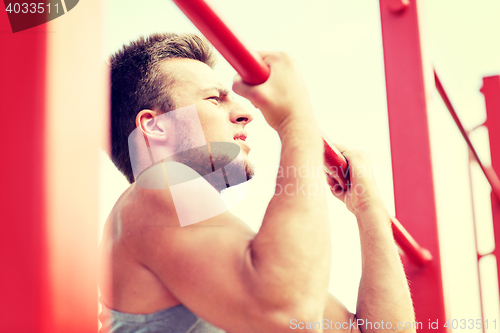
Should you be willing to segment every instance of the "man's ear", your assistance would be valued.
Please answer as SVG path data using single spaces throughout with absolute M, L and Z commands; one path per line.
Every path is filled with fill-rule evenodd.
M 167 138 L 167 122 L 165 117 L 159 117 L 162 113 L 152 110 L 146 109 L 139 112 L 136 117 L 136 125 L 143 133 L 150 140 L 165 141 Z

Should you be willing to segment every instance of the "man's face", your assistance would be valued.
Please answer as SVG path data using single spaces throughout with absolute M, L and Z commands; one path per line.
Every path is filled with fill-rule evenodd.
M 170 87 L 170 95 L 176 108 L 180 108 L 190 105 L 195 105 L 205 137 L 208 142 L 231 142 L 240 146 L 248 180 L 254 172 L 247 159 L 250 148 L 246 142 L 247 134 L 244 127 L 253 120 L 252 114 L 240 104 L 233 100 L 228 89 L 222 85 L 211 68 L 202 62 L 189 59 L 169 59 L 162 64 L 162 69 L 173 79 L 173 83 Z

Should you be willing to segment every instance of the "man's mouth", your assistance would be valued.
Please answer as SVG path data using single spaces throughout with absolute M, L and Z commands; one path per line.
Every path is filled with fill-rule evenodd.
M 245 141 L 247 137 L 247 134 L 245 132 L 241 132 L 237 134 L 236 134 L 233 139 L 236 141 L 240 140 L 241 141 Z
M 240 132 L 233 137 L 234 141 L 238 142 L 241 148 L 248 154 L 250 150 L 250 146 L 245 142 L 247 138 L 247 136 L 246 132 Z

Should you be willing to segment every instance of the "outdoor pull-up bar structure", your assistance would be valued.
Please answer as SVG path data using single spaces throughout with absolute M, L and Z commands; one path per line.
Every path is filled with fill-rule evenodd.
M 99 161 L 96 151 L 108 143 L 108 75 L 99 53 L 102 35 L 101 27 L 88 17 L 99 17 L 102 10 L 100 2 L 84 2 L 72 12 L 71 20 L 54 20 L 49 27 L 41 25 L 26 33 L 11 34 L 6 11 L 0 16 L 1 43 L 8 52 L 0 52 L 0 71 L 5 79 L 1 80 L 0 101 L 5 112 L 0 132 L 1 151 L 7 158 L 0 167 L 2 224 L 3 230 L 0 245 L 0 263 L 3 270 L 0 276 L 0 317 L 3 329 L 9 332 L 91 332 L 97 330 L 97 265 Z M 462 124 L 438 77 L 429 81 L 433 74 L 432 66 L 422 57 L 418 10 L 419 0 L 380 0 L 380 7 L 396 214 L 401 223 L 393 219 L 394 236 L 408 260 L 404 260 L 406 273 L 409 279 L 418 321 L 425 323 L 421 331 L 443 333 L 448 330 L 443 326 L 430 330 L 425 325 L 428 319 L 441 321 L 448 318 L 442 275 L 427 114 L 427 97 L 430 90 L 437 88 L 471 151 L 472 159 L 479 164 L 492 188 L 491 199 L 494 238 L 497 245 L 491 253 L 477 254 L 478 261 L 485 256 L 500 257 L 500 208 L 498 175 L 500 171 L 500 79 L 498 75 L 483 78 L 482 92 L 485 99 L 487 119 L 483 126 L 488 128 L 491 157 L 491 167 L 480 160 L 468 136 L 470 132 Z M 216 23 L 220 27 L 207 37 L 248 83 L 257 84 L 267 80 L 269 70 L 256 53 L 252 53 L 223 25 Z M 325 138 L 327 170 L 343 187 L 347 185 L 347 166 L 342 156 Z M 190 20 L 218 19 L 218 15 L 207 15 L 205 0 L 174 0 L 182 8 L 196 3 L 197 17 Z M 19 114 L 30 116 L 23 117 L 24 132 L 21 136 L 13 123 L 19 122 Z M 212 24 L 205 23 L 205 29 L 213 29 Z

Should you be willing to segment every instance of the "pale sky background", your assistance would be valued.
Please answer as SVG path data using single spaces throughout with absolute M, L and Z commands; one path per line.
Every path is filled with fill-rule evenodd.
M 379 8 L 379 1 L 359 0 L 342 1 L 337 0 L 286 1 L 282 0 L 213 0 L 210 1 L 238 35 L 255 50 L 285 51 L 297 60 L 307 83 L 318 123 L 325 134 L 334 142 L 339 142 L 368 152 L 376 169 L 379 187 L 390 211 L 394 212 L 393 190 Z M 424 49 L 433 63 L 450 98 L 467 130 L 485 121 L 484 96 L 479 92 L 483 76 L 500 75 L 500 0 L 433 0 L 423 2 Z M 436 91 L 429 105 L 430 129 L 445 281 L 452 319 L 478 319 L 480 315 L 467 160 L 467 147 Z M 199 32 L 170 0 L 151 0 L 140 2 L 129 0 L 105 0 L 103 62 L 112 53 L 136 37 L 156 32 Z M 272 195 L 280 145 L 278 137 L 259 114 L 247 128 L 249 134 L 248 141 L 252 147 L 250 158 L 257 167 L 257 176 L 248 185 L 248 196 L 232 211 L 257 231 L 267 204 Z M 332 229 L 333 255 L 330 289 L 351 311 L 355 311 L 357 289 L 361 271 L 359 243 L 355 218 L 332 196 L 328 203 Z M 475 207 L 481 241 L 479 247 L 482 253 L 490 253 L 494 246 L 491 226 L 490 189 L 477 167 L 473 166 Z M 116 200 L 128 184 L 102 152 L 100 218 L 103 223 Z M 485 258 L 482 262 L 486 319 L 499 319 L 495 258 Z M 472 137 L 485 163 L 490 163 L 487 130 L 479 129 Z M 216 70 L 224 84 L 231 86 L 234 71 L 221 56 Z

